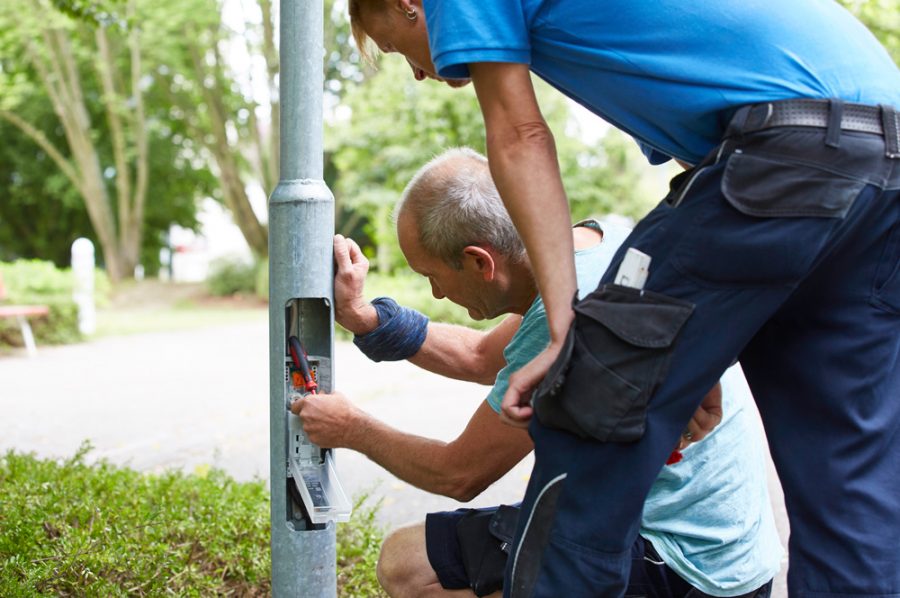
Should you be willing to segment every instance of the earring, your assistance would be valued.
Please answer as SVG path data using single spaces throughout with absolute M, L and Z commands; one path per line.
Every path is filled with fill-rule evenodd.
M 411 21 L 415 21 L 417 18 L 417 12 L 415 8 L 409 8 L 411 9 L 405 11 L 405 15 L 407 19 Z

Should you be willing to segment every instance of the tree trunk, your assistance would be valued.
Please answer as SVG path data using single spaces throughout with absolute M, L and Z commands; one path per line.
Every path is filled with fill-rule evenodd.
M 275 24 L 271 0 L 259 0 L 262 14 L 263 34 L 263 55 L 266 63 L 268 88 L 270 101 L 270 112 L 271 126 L 268 138 L 268 157 L 263 174 L 266 192 L 271 194 L 278 182 L 279 174 L 280 146 L 280 97 L 277 83 L 279 71 L 279 56 L 274 41 Z M 264 146 L 260 146 L 260 151 L 264 151 Z
M 46 61 L 40 57 L 34 47 L 29 48 L 29 57 L 47 91 L 64 131 L 78 177 L 78 188 L 84 200 L 89 217 L 99 240 L 108 274 L 112 280 L 117 281 L 127 274 L 129 267 L 119 249 L 119 235 L 109 196 L 102 174 L 99 156 L 91 135 L 91 123 L 85 103 L 78 70 L 75 64 L 69 40 L 61 30 L 44 29 L 42 34 L 47 56 Z
M 219 171 L 220 182 L 226 205 L 232 213 L 235 223 L 240 229 L 252 252 L 259 257 L 266 257 L 268 253 L 268 233 L 253 211 L 233 148 L 229 142 L 227 131 L 227 112 L 220 95 L 216 93 L 215 89 L 201 83 L 202 94 L 209 113 L 212 141 L 206 141 L 207 135 L 199 136 L 215 158 Z M 196 81 L 203 82 L 207 80 L 208 73 L 198 47 L 191 45 L 190 50 L 196 74 Z M 222 60 L 214 46 L 214 67 L 218 70 L 213 75 L 221 75 Z M 196 39 L 195 33 L 187 32 L 186 39 Z
M 130 71 L 131 96 L 135 104 L 132 118 L 132 122 L 135 150 L 135 178 L 131 203 L 130 217 L 124 224 L 123 252 L 127 259 L 135 265 L 139 263 L 143 238 L 146 198 L 149 181 L 149 167 L 150 157 L 144 100 L 141 88 L 142 64 L 140 30 L 133 26 L 129 33 Z M 135 0 L 129 0 L 127 8 L 129 22 L 136 22 Z
M 38 128 L 7 112 L 0 112 L 0 116 L 11 122 L 28 135 L 50 156 L 81 194 L 90 220 L 98 239 L 108 274 L 114 282 L 131 275 L 140 257 L 149 171 L 149 146 L 146 128 L 143 96 L 140 87 L 142 63 L 138 27 L 129 28 L 127 41 L 130 54 L 130 89 L 126 92 L 117 71 L 111 41 L 101 24 L 94 32 L 97 59 L 94 64 L 102 90 L 102 101 L 109 126 L 115 176 L 114 182 L 115 196 L 111 198 L 83 91 L 80 74 L 68 33 L 47 23 L 40 33 L 41 49 L 33 42 L 27 43 L 26 53 L 47 93 L 64 132 L 70 155 L 67 159 Z M 130 23 L 135 21 L 135 1 L 128 0 L 127 10 Z M 35 0 L 31 4 L 37 12 L 44 9 L 41 3 Z M 131 111 L 125 107 L 125 96 L 135 105 Z

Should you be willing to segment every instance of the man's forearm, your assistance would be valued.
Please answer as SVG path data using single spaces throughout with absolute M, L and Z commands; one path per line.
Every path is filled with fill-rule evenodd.
M 572 319 L 571 302 L 577 288 L 573 256 L 574 251 L 571 231 L 571 219 L 558 165 L 556 151 L 552 133 L 540 113 L 526 65 L 487 63 L 470 65 L 475 87 L 485 120 L 488 156 L 492 178 L 526 248 L 534 275 L 546 310 L 552 343 L 561 343 Z
M 450 445 L 445 442 L 403 432 L 367 415 L 346 447 L 361 453 L 405 482 L 423 490 L 463 501 L 470 500 L 473 496 L 472 480 L 449 461 Z
M 362 453 L 397 477 L 421 489 L 463 501 L 469 501 L 507 472 L 531 450 L 531 443 L 527 433 L 502 425 L 495 414 L 484 402 L 460 437 L 449 443 L 402 432 L 361 411 L 352 434 L 346 438 L 345 447 Z
M 571 320 L 571 303 L 577 287 L 574 266 L 570 216 L 556 165 L 552 139 L 548 130 L 545 134 L 546 139 L 537 141 L 517 140 L 517 143 L 497 142 L 489 144 L 489 155 L 496 183 L 509 213 L 525 245 L 547 314 L 552 341 L 562 341 Z M 537 184 L 523 180 L 512 164 L 517 164 L 520 169 L 522 163 L 531 164 L 532 172 L 542 172 L 542 178 L 546 178 L 546 191 L 538 195 L 540 201 L 535 201 L 530 194 Z M 517 152 L 515 145 L 522 146 Z
M 460 500 L 469 500 L 465 497 L 469 492 L 466 480 L 459 479 L 450 469 L 447 462 L 448 443 L 402 432 L 372 417 L 366 417 L 347 447 L 364 454 L 370 459 L 400 479 L 426 491 L 451 497 Z
M 464 326 L 429 322 L 424 343 L 414 355 L 409 358 L 410 362 L 426 370 L 451 378 L 484 384 L 492 384 L 498 372 L 505 364 L 503 350 L 518 328 L 521 318 L 517 315 L 510 315 L 494 328 L 487 332 L 472 329 Z M 358 335 L 368 334 L 378 326 L 377 316 L 366 326 L 359 326 L 349 329 Z M 352 318 L 353 324 L 364 320 L 361 316 Z M 358 309 L 359 314 L 363 313 L 363 309 Z
M 492 384 L 495 380 L 497 373 L 505 364 L 502 353 L 503 348 L 517 328 L 520 317 L 511 316 L 489 333 L 478 331 L 462 326 L 430 322 L 425 342 L 420 349 L 409 361 L 419 367 L 446 377 L 485 384 Z

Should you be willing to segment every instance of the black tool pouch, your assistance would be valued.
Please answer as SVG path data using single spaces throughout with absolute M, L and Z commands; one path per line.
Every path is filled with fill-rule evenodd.
M 607 442 L 626 442 L 639 440 L 644 433 L 648 401 L 665 377 L 677 336 L 694 309 L 693 304 L 656 293 L 607 283 L 574 305 L 575 318 L 559 356 L 534 394 L 533 405 L 537 417 L 543 425 L 564 430 L 582 437 Z
M 474 510 L 461 518 L 457 525 L 457 532 L 463 564 L 470 583 L 470 587 L 477 596 L 486 596 L 501 589 L 508 556 L 515 532 L 520 508 L 515 506 L 501 505 L 494 513 Z

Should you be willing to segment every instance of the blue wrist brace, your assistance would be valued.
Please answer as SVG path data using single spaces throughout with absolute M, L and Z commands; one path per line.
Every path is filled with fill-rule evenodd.
M 385 361 L 397 361 L 407 359 L 418 352 L 425 340 L 427 330 L 428 318 L 423 314 L 413 309 L 399 306 L 396 301 L 388 297 L 379 297 L 371 302 L 376 309 L 379 325 L 372 331 L 364 335 L 355 335 L 353 342 L 367 357 L 376 362 Z

